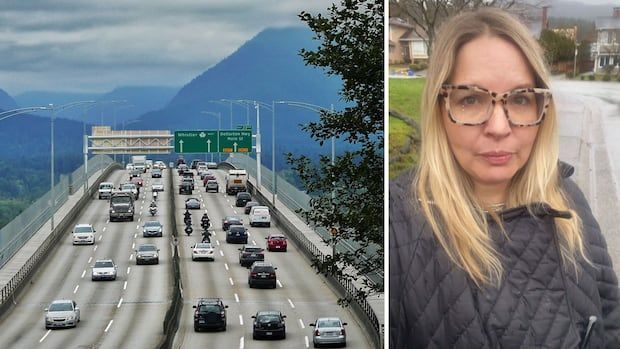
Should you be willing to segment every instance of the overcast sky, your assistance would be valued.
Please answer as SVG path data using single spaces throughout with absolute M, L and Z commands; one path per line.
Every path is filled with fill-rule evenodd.
M 312 13 L 325 12 L 334 0 L 81 0 L 1 0 L 0 6 L 0 88 L 14 96 L 22 92 L 36 90 L 86 92 L 107 92 L 118 86 L 137 85 L 159 85 L 180 87 L 233 52 L 245 42 L 267 27 L 306 26 L 296 17 L 302 9 Z

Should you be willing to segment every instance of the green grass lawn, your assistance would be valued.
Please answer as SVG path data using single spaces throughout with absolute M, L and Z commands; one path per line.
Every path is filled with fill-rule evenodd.
M 418 136 L 413 134 L 415 130 L 398 118 L 390 117 L 389 122 L 389 177 L 393 178 L 405 170 L 410 168 L 417 162 L 417 149 L 414 145 L 407 151 L 404 150 L 411 141 L 411 136 Z M 420 119 L 420 101 L 425 79 L 389 79 L 389 109 L 410 117 L 418 123 Z

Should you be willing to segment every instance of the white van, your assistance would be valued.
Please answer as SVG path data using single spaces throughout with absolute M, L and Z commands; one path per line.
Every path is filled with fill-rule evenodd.
M 111 194 L 114 189 L 114 183 L 110 182 L 103 182 L 99 184 L 98 194 L 98 198 L 101 199 L 106 198 L 110 198 Z
M 253 206 L 250 211 L 249 218 L 250 226 L 252 227 L 261 225 L 265 226 L 270 227 L 271 218 L 268 206 Z

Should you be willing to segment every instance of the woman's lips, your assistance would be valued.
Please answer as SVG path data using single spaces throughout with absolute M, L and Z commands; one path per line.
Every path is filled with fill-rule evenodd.
M 507 164 L 511 159 L 513 155 L 513 153 L 507 152 L 487 152 L 479 154 L 481 157 L 490 164 L 495 166 L 499 166 Z

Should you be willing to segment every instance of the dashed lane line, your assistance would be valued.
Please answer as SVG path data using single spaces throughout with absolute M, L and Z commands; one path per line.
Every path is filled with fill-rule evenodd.
M 281 289 L 282 287 L 283 289 L 283 286 L 280 281 L 278 278 L 277 283 Z
M 81 276 L 81 278 L 85 278 L 84 277 L 86 273 L 86 270 L 84 270 Z
M 127 281 L 124 282 L 123 290 L 126 290 L 127 285 Z
M 127 267 L 127 271 L 126 274 L 129 274 L 131 269 L 130 267 Z
M 245 324 L 243 323 L 243 319 L 242 315 L 239 315 L 240 326 L 241 325 Z
M 75 286 L 77 287 L 75 287 L 73 292 L 74 294 L 77 293 L 77 292 L 79 288 L 79 284 L 77 285 Z
M 113 322 L 113 320 L 110 320 L 110 321 L 106 327 L 104 331 L 105 332 L 107 333 L 109 329 Z
M 93 256 L 89 257 L 89 259 L 87 263 L 88 264 L 90 264 L 92 261 L 92 257 Z
M 229 268 L 227 264 L 228 263 L 224 263 L 225 269 L 228 270 L 229 270 Z
M 234 286 L 234 282 L 233 282 L 232 278 L 229 278 L 229 283 L 230 281 L 231 286 Z
M 309 341 L 308 336 L 304 336 L 305 342 L 306 349 L 307 348 L 309 348 Z
M 234 296 L 237 303 L 239 303 L 239 297 L 237 293 L 235 293 Z
M 300 324 L 301 329 L 305 329 L 305 326 L 302 319 L 298 319 Z
M 45 334 L 39 341 L 39 343 L 43 342 L 50 333 L 51 332 L 51 328 L 50 330 L 48 330 Z
M 117 308 L 120 308 L 121 304 L 122 306 L 123 298 L 120 298 L 119 302 L 117 306 Z
M 287 299 L 290 305 L 294 310 L 295 306 L 290 298 L 288 299 Z
M 223 251 L 221 250 L 219 251 L 221 256 L 223 257 L 224 255 Z

